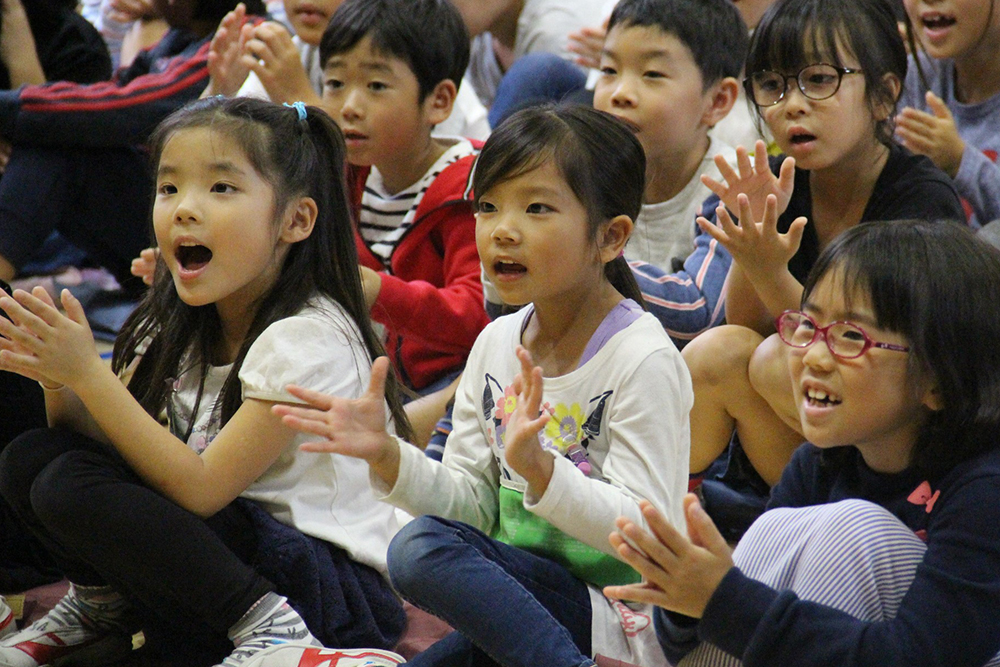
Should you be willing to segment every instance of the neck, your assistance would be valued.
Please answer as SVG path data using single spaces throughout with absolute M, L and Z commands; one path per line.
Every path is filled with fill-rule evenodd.
M 393 195 L 411 186 L 422 178 L 426 173 L 448 148 L 447 144 L 432 138 L 428 132 L 427 142 L 419 144 L 408 156 L 398 156 L 388 164 L 376 165 L 382 177 L 384 187 L 389 194 Z
M 985 101 L 1000 93 L 1000 40 L 987 37 L 979 41 L 979 45 L 960 58 L 954 58 L 955 74 L 955 94 L 958 101 L 967 104 L 977 104 Z M 1000 11 L 999 7 L 993 11 Z
M 488 26 L 488 30 L 495 40 L 508 49 L 513 50 L 516 39 L 518 22 L 520 15 L 523 10 L 524 0 L 511 0 L 506 10 L 500 13 L 494 21 Z
M 607 280 L 602 279 L 599 288 L 595 291 L 568 297 L 566 295 L 548 302 L 534 302 L 534 313 L 523 335 L 523 344 L 531 354 L 536 364 L 542 368 L 545 376 L 556 377 L 570 372 L 576 368 L 586 346 L 602 321 L 623 297 Z
M 710 145 L 710 138 L 706 136 L 698 143 L 699 150 L 690 150 L 683 154 L 661 155 L 649 161 L 646 171 L 646 185 L 644 193 L 644 204 L 655 204 L 665 202 L 677 196 L 697 174 Z

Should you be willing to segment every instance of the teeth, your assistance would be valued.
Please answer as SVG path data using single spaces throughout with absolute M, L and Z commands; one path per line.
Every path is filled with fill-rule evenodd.
M 840 398 L 834 395 L 828 394 L 824 391 L 816 389 L 810 388 L 806 392 L 807 397 L 812 400 L 825 402 L 838 403 L 840 402 Z

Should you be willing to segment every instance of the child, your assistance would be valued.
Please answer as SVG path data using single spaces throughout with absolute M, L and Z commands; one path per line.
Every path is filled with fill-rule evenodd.
M 925 157 L 913 155 L 891 140 L 895 103 L 906 72 L 906 55 L 890 5 L 880 0 L 860 0 L 847 4 L 834 0 L 780 0 L 765 15 L 752 38 L 747 63 L 747 93 L 786 156 L 768 162 L 763 142 L 758 143 L 753 163 L 744 148 L 738 149 L 737 169 L 719 161 L 726 184 L 705 179 L 726 206 L 718 209 L 720 227 L 699 219 L 699 226 L 727 248 L 735 260 L 730 275 L 725 317 L 731 326 L 708 331 L 684 349 L 695 387 L 696 407 L 692 414 L 692 471 L 702 471 L 728 446 L 734 425 L 751 464 L 769 486 L 776 483 L 795 446 L 801 442 L 782 347 L 776 337 L 762 338 L 774 332 L 773 319 L 800 302 L 802 283 L 821 249 L 843 231 L 865 221 L 907 218 L 934 220 L 963 218 L 962 209 L 950 180 Z M 744 221 L 753 220 L 759 224 L 734 226 L 730 212 Z
M 449 383 L 465 362 L 476 336 L 488 320 L 484 309 L 469 183 L 477 148 L 468 140 L 431 137 L 432 127 L 448 117 L 468 59 L 468 38 L 459 14 L 447 0 L 346 0 L 335 13 L 322 38 L 320 49 L 326 81 L 322 103 L 344 132 L 350 165 L 349 192 L 358 227 L 356 238 L 365 290 L 375 320 L 386 326 L 388 351 L 406 386 L 423 393 Z
M 595 87 L 594 106 L 633 124 L 647 157 L 647 174 L 643 208 L 628 247 L 629 257 L 669 269 L 673 258 L 686 258 L 694 250 L 695 217 L 711 191 L 699 180 L 702 173 L 719 174 L 713 159 L 719 154 L 725 160 L 735 156 L 732 149 L 712 140 L 708 131 L 729 112 L 736 98 L 747 40 L 747 29 L 730 0 L 624 0 L 613 10 L 601 59 L 601 75 Z M 717 47 L 720 41 L 728 45 L 724 50 Z
M 0 306 L 19 325 L 0 323 L 0 367 L 38 380 L 44 388 L 51 429 L 31 431 L 10 444 L 0 458 L 0 492 L 48 548 L 73 586 L 48 616 L 0 643 L 0 665 L 30 667 L 70 658 L 86 662 L 98 648 L 127 653 L 138 621 L 185 633 L 182 646 L 215 647 L 227 636 L 237 648 L 221 664 L 235 667 L 266 646 L 287 639 L 390 646 L 403 627 L 402 609 L 384 578 L 386 547 L 396 527 L 393 510 L 374 499 L 363 464 L 347 458 L 298 452 L 299 439 L 269 411 L 276 402 L 296 400 L 282 390 L 290 380 L 348 398 L 359 395 L 373 356 L 383 353 L 366 317 L 342 181 L 343 145 L 333 121 L 317 109 L 281 107 L 257 100 L 212 98 L 182 109 L 160 127 L 152 144 L 157 184 L 152 220 L 161 255 L 152 288 L 117 340 L 112 370 L 131 374 L 127 389 L 97 356 L 80 304 L 64 290 L 62 315 L 41 289 L 0 299 Z M 408 430 L 393 390 L 387 394 L 395 428 Z M 302 618 L 267 579 L 282 583 L 307 618 Z M 155 419 L 166 412 L 169 431 Z
M 385 432 L 380 379 L 387 365 L 380 361 L 366 397 L 348 402 L 297 388 L 288 388 L 316 409 L 276 407 L 287 424 L 328 439 L 307 447 L 365 458 L 386 500 L 420 517 L 406 526 L 390 547 L 390 577 L 402 596 L 448 621 L 458 631 L 416 657 L 412 664 L 466 664 L 470 658 L 509 665 L 592 665 L 596 653 L 642 664 L 662 664 L 662 654 L 649 641 L 649 618 L 642 610 L 610 605 L 596 586 L 638 578 L 613 557 L 605 536 L 619 512 L 641 521 L 637 500 L 650 494 L 675 517 L 686 485 L 687 417 L 692 402 L 686 368 L 657 321 L 638 307 L 639 296 L 621 252 L 641 203 L 644 168 L 642 148 L 629 130 L 610 116 L 585 107 L 537 107 L 516 113 L 489 137 L 476 167 L 477 241 L 484 268 L 506 303 L 529 305 L 490 324 L 478 339 L 457 391 L 453 429 L 441 464 Z
M 904 0 L 907 34 L 910 45 L 911 66 L 900 105 L 904 109 L 897 119 L 897 135 L 904 146 L 917 153 L 926 155 L 953 178 L 958 191 L 971 209 L 971 223 L 977 227 L 1000 217 L 1000 166 L 996 163 L 1000 144 L 1000 9 L 996 1 L 935 3 L 922 0 Z
M 687 531 L 682 535 L 647 503 L 642 510 L 656 537 L 624 518 L 617 526 L 650 557 L 644 558 L 614 533 L 610 538 L 621 556 L 645 576 L 646 584 L 605 590 L 612 597 L 655 603 L 677 615 L 657 610 L 660 640 L 674 663 L 701 638 L 704 642 L 682 665 L 839 665 L 918 666 L 1000 664 L 1000 415 L 1000 313 L 995 296 L 1000 288 L 1000 253 L 959 226 L 907 221 L 855 227 L 837 238 L 816 262 L 803 293 L 801 311 L 787 311 L 778 320 L 806 444 L 799 448 L 772 495 L 769 510 L 751 528 L 732 554 L 693 495 L 685 499 Z

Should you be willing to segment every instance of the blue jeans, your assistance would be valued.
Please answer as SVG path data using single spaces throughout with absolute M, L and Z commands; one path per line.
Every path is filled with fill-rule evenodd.
M 561 102 L 570 95 L 582 91 L 585 87 L 587 76 L 581 68 L 555 54 L 539 52 L 525 55 L 517 59 L 503 77 L 498 87 L 488 118 L 491 128 L 495 128 L 505 119 L 518 110 L 547 103 Z
M 423 516 L 406 525 L 391 542 L 388 554 L 389 576 L 397 591 L 411 603 L 447 621 L 456 631 L 414 658 L 411 665 L 535 667 L 588 667 L 596 664 L 590 659 L 592 610 L 587 586 L 557 563 L 496 541 L 469 525 L 432 516 Z

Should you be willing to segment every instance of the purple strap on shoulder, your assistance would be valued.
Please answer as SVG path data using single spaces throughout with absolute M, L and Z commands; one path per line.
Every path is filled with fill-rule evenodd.
M 579 361 L 578 367 L 582 366 L 588 361 L 617 333 L 627 327 L 639 318 L 644 312 L 640 306 L 632 299 L 623 299 L 607 314 L 590 339 Z

